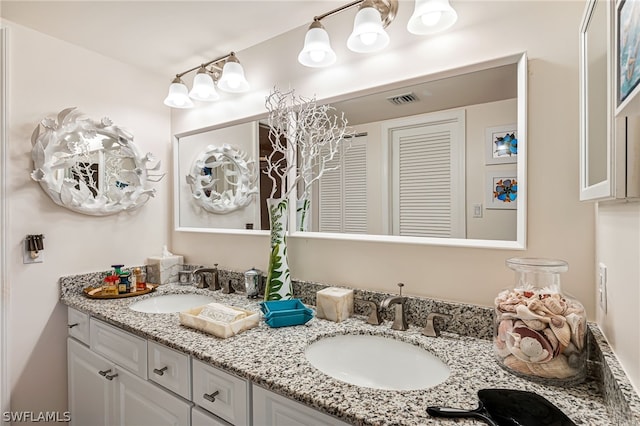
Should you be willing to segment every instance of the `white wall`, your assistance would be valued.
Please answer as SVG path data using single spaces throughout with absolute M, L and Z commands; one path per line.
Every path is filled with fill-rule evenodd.
M 330 99 L 341 94 L 526 51 L 529 55 L 528 118 L 528 245 L 526 251 L 455 248 L 387 243 L 355 242 L 294 237 L 290 239 L 289 255 L 292 275 L 296 278 L 396 292 L 396 282 L 403 281 L 408 294 L 486 305 L 492 305 L 498 290 L 512 285 L 513 277 L 503 262 L 511 256 L 557 257 L 569 261 L 570 269 L 563 277 L 563 287 L 584 303 L 591 318 L 595 317 L 594 294 L 594 212 L 592 206 L 578 202 L 578 30 L 584 6 L 582 2 L 464 1 L 456 3 L 460 19 L 454 28 L 441 36 L 421 37 L 408 34 L 404 28 L 411 10 L 405 3 L 401 4 L 398 17 L 388 28 L 392 42 L 381 54 L 361 55 L 350 53 L 343 47 L 354 15 L 345 13 L 324 21 L 339 59 L 335 66 L 325 69 L 307 69 L 296 62 L 297 53 L 301 47 L 306 27 L 268 41 L 238 54 L 252 85 L 252 91 L 244 96 L 227 97 L 218 104 L 188 111 L 173 111 L 172 131 L 181 132 L 265 113 L 264 98 L 275 84 L 283 88 L 293 87 L 299 95 Z M 216 263 L 234 269 L 267 268 L 269 242 L 266 236 L 232 236 L 175 232 L 172 249 L 203 265 Z M 471 24 L 469 16 L 481 24 Z
M 58 302 L 59 294 L 58 280 L 60 276 L 108 269 L 112 263 L 142 264 L 147 256 L 158 254 L 168 238 L 170 187 L 170 176 L 154 186 L 158 195 L 136 212 L 106 217 L 91 217 L 69 211 L 56 205 L 30 177 L 32 168 L 30 135 L 39 121 L 65 108 L 75 106 L 91 118 L 99 119 L 107 115 L 116 124 L 130 131 L 142 152 L 152 152 L 163 162 L 163 171 L 169 171 L 171 145 L 168 110 L 161 102 L 166 90 L 166 77 L 149 75 L 131 67 L 4 20 L 2 25 L 8 27 L 9 119 L 7 160 L 10 166 L 6 171 L 8 200 L 8 235 L 3 235 L 8 241 L 7 265 L 9 279 L 9 369 L 11 388 L 11 410 L 16 411 L 65 411 L 67 406 L 66 369 L 66 308 Z M 45 234 L 44 263 L 26 265 L 22 264 L 22 244 L 26 234 Z
M 638 307 L 640 303 L 640 202 L 632 203 L 598 203 L 597 208 L 596 234 L 597 250 L 597 262 L 607 266 L 607 308 L 606 312 L 597 305 L 597 321 L 634 384 L 636 389 L 640 391 L 640 311 Z

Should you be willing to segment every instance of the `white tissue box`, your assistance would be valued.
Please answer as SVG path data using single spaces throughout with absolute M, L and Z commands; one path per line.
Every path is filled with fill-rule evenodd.
M 154 256 L 147 258 L 146 262 L 147 268 L 147 282 L 158 284 L 166 284 L 179 281 L 179 271 L 181 271 L 184 263 L 184 257 L 180 255 L 174 255 L 172 254 L 167 256 Z
M 255 312 L 233 307 L 236 310 L 245 313 L 246 316 L 237 320 L 229 322 L 218 321 L 204 316 L 199 316 L 200 312 L 208 305 L 204 305 L 179 313 L 180 323 L 188 327 L 194 328 L 221 338 L 227 338 L 235 335 L 241 332 L 257 326 L 260 320 L 260 314 Z
M 316 316 L 318 317 L 336 322 L 340 322 L 348 318 L 353 314 L 354 306 L 354 294 L 353 290 L 349 289 L 333 287 L 329 287 L 319 291 L 316 294 Z

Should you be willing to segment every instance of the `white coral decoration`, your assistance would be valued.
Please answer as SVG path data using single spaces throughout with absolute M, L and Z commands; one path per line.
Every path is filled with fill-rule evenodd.
M 38 182 L 56 204 L 84 214 L 99 216 L 114 214 L 126 210 L 133 210 L 143 206 L 156 191 L 147 187 L 147 182 L 158 182 L 165 174 L 149 174 L 161 167 L 159 162 L 151 168 L 147 166 L 154 157 L 150 154 L 144 156 L 140 154 L 130 134 L 114 125 L 110 119 L 105 117 L 99 122 L 90 120 L 74 108 L 67 108 L 59 113 L 56 118 L 45 117 L 35 129 L 31 137 L 34 168 L 31 174 L 32 179 Z

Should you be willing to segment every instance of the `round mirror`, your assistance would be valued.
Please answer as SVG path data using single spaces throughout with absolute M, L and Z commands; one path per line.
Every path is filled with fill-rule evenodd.
M 148 172 L 159 169 L 159 162 L 152 168 L 147 167 L 154 159 L 151 153 L 142 156 L 133 141 L 133 136 L 124 130 L 116 126 L 106 117 L 98 121 L 90 120 L 74 108 L 69 108 L 60 112 L 56 118 L 47 117 L 41 121 L 32 134 L 32 156 L 34 167 L 31 177 L 38 182 L 53 201 L 59 205 L 80 213 L 99 216 L 114 214 L 126 210 L 132 210 L 144 205 L 156 191 L 147 187 L 148 181 L 158 182 L 164 174 L 153 175 Z
M 186 176 L 187 183 L 190 185 L 193 202 L 208 212 L 218 214 L 225 214 L 245 207 L 251 203 L 254 195 L 259 191 L 256 185 L 255 161 L 249 160 L 247 154 L 228 145 L 218 146 L 209 145 L 197 157 L 191 167 L 191 173 Z

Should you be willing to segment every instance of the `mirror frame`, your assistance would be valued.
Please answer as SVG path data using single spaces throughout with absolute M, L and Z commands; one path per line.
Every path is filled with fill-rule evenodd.
M 387 242 L 413 244 L 441 246 L 489 248 L 502 249 L 515 249 L 522 250 L 526 249 L 526 221 L 527 203 L 526 173 L 527 109 L 527 57 L 526 52 L 454 69 L 440 73 L 394 83 L 392 85 L 380 86 L 360 92 L 346 94 L 336 98 L 319 100 L 324 103 L 332 103 L 378 91 L 390 90 L 421 82 L 431 81 L 490 68 L 517 63 L 517 121 L 518 143 L 517 173 L 518 183 L 518 199 L 516 241 L 474 239 L 419 237 L 388 235 L 373 235 L 307 232 L 290 230 L 288 236 L 296 238 L 327 239 L 373 242 Z M 290 209 L 290 223 L 295 223 L 295 209 Z M 290 205 L 295 205 L 295 195 L 291 195 Z
M 192 201 L 206 211 L 215 214 L 225 214 L 245 207 L 253 201 L 258 190 L 256 185 L 255 166 L 255 160 L 249 159 L 248 154 L 227 144 L 221 146 L 208 145 L 198 156 L 192 164 L 190 172 L 186 177 L 187 182 L 190 186 L 192 195 Z M 235 170 L 236 182 L 230 183 L 234 188 L 230 196 L 228 190 L 218 194 L 216 198 L 205 197 L 203 183 L 206 179 L 201 178 L 203 169 L 212 156 L 217 163 L 216 168 L 222 168 L 226 165 L 231 165 Z
M 589 0 L 585 8 L 580 29 L 579 40 L 579 69 L 580 91 L 580 201 L 611 199 L 616 197 L 615 160 L 616 153 L 614 132 L 613 81 L 614 75 L 612 53 L 614 49 L 613 31 L 615 2 L 602 0 Z M 606 44 L 607 48 L 606 57 L 606 76 L 607 94 L 606 117 L 599 117 L 593 118 L 588 116 L 589 89 L 588 84 L 589 71 L 588 66 L 587 35 L 593 23 L 592 19 L 597 4 L 604 4 L 606 8 L 606 29 L 607 37 Z M 606 119 L 606 159 L 606 165 L 605 179 L 595 184 L 589 184 L 588 176 L 589 170 L 589 145 L 591 141 L 591 136 L 588 131 L 588 124 L 591 119 L 601 120 Z
M 163 178 L 164 174 L 153 175 L 148 172 L 159 170 L 160 160 L 152 167 L 147 166 L 156 160 L 152 153 L 142 154 L 133 140 L 133 135 L 114 124 L 109 118 L 105 117 L 98 121 L 88 118 L 75 108 L 71 107 L 60 111 L 56 117 L 46 117 L 39 122 L 31 135 L 32 149 L 31 153 L 34 167 L 30 177 L 38 183 L 49 197 L 58 205 L 78 213 L 95 216 L 104 216 L 137 209 L 143 206 L 155 194 L 156 190 L 147 186 L 148 182 L 157 182 Z M 125 170 L 129 175 L 133 175 L 133 182 L 115 186 L 123 192 L 118 192 L 116 197 L 112 197 L 103 189 L 99 191 L 95 187 L 91 188 L 81 179 L 65 177 L 67 160 L 78 154 L 86 153 L 86 141 L 101 135 L 109 138 L 109 146 L 105 147 L 103 142 L 99 141 L 100 148 L 90 151 L 99 155 L 104 151 L 114 151 L 118 153 L 119 158 L 130 160 L 135 168 Z M 103 160 L 98 160 L 96 172 L 99 180 L 101 171 L 105 166 Z M 65 139 L 74 134 L 85 143 L 81 146 L 72 140 Z M 59 152 L 65 155 L 58 156 Z

